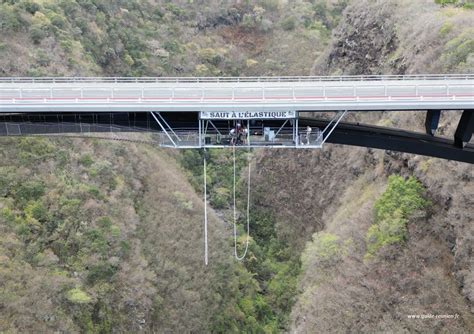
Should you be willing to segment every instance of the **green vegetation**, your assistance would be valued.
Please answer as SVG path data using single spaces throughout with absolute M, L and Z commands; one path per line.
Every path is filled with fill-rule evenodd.
M 70 290 L 67 292 L 67 299 L 71 302 L 77 304 L 84 304 L 92 302 L 92 298 L 86 293 L 79 288 L 75 288 Z
M 474 9 L 474 2 L 471 0 L 434 0 L 435 2 L 436 3 L 442 6 L 454 5 L 468 9 Z
M 301 265 L 298 252 L 288 246 L 287 241 L 279 235 L 276 226 L 276 222 L 271 212 L 261 208 L 254 203 L 250 209 L 251 233 L 252 239 L 247 256 L 238 272 L 247 280 L 240 293 L 236 293 L 227 303 L 222 312 L 214 321 L 213 332 L 223 333 L 232 332 L 265 332 L 274 333 L 286 328 L 291 307 L 295 301 L 297 277 L 300 271 Z M 233 178 L 232 155 L 231 150 L 207 150 L 208 168 L 208 192 L 211 204 L 215 209 L 230 209 L 232 204 L 232 182 Z M 181 159 L 182 166 L 187 169 L 190 180 L 195 187 L 197 192 L 202 192 L 203 172 L 203 153 L 196 150 L 188 150 L 183 152 Z M 236 170 L 238 189 L 237 193 L 239 210 L 244 212 L 246 203 L 241 197 L 246 195 L 246 177 L 241 176 L 247 173 L 242 173 L 246 167 L 251 156 L 243 150 L 236 150 Z M 245 240 L 244 217 L 241 217 L 239 232 L 239 248 L 242 253 Z M 236 321 L 236 312 L 244 314 L 241 321 Z M 259 189 L 252 189 L 252 193 L 259 192 Z M 236 306 L 230 305 L 236 302 Z
M 332 267 L 338 263 L 347 253 L 347 243 L 343 242 L 340 237 L 334 234 L 326 232 L 318 232 L 313 236 L 313 240 L 307 246 L 302 256 L 303 269 L 312 266 L 319 268 L 327 268 Z
M 288 31 L 289 30 L 294 30 L 296 26 L 296 18 L 292 16 L 288 17 L 282 22 L 282 27 L 283 29 Z
M 474 28 L 469 28 L 464 31 L 460 34 L 451 40 L 446 44 L 442 54 L 441 60 L 444 62 L 446 69 L 451 70 L 457 68 L 471 68 L 474 61 Z
M 65 312 L 71 311 L 77 324 L 83 331 L 98 332 L 109 324 L 112 318 L 117 319 L 111 310 L 110 302 L 103 299 L 111 292 L 104 290 L 104 286 L 117 284 L 115 275 L 129 255 L 121 226 L 126 222 L 120 219 L 120 208 L 107 202 L 101 192 L 112 198 L 123 200 L 118 194 L 111 196 L 112 188 L 103 187 L 104 177 L 84 183 L 80 176 L 87 172 L 94 164 L 105 164 L 102 160 L 93 163 L 90 153 L 80 155 L 71 148 L 66 151 L 61 147 L 68 147 L 65 141 L 59 146 L 57 141 L 40 138 L 22 138 L 18 139 L 4 139 L 2 144 L 9 147 L 9 151 L 3 151 L 0 161 L 0 228 L 5 237 L 0 238 L 0 250 L 7 239 L 16 240 L 19 244 L 11 257 L 7 258 L 5 270 L 0 270 L 0 278 L 15 274 L 6 269 L 16 263 L 17 272 L 22 272 L 21 267 L 26 265 L 38 275 L 40 270 L 45 270 L 48 276 L 41 285 Z M 11 287 L 9 292 L 16 298 L 20 298 L 22 291 Z M 19 157 L 22 166 L 19 170 L 13 167 Z M 38 303 L 42 303 L 43 297 L 29 296 Z M 59 322 L 65 321 L 68 316 L 56 317 Z M 109 165 L 108 173 L 114 174 L 113 168 Z M 23 309 L 19 308 L 15 311 L 20 314 Z M 28 328 L 28 323 L 24 323 L 22 328 Z M 105 185 L 110 182 L 105 177 Z M 69 331 L 75 328 L 70 325 Z
M 388 184 L 387 188 L 380 198 L 375 202 L 375 214 L 374 223 L 368 230 L 366 239 L 367 243 L 367 255 L 372 256 L 376 254 L 379 249 L 386 245 L 397 244 L 404 242 L 407 237 L 407 226 L 408 220 L 414 211 L 423 209 L 427 206 L 429 202 L 423 198 L 424 189 L 420 182 L 411 177 L 406 180 L 401 176 L 391 175 L 388 180 Z
M 323 0 L 284 3 L 278 0 L 262 0 L 251 2 L 224 2 L 220 0 L 211 0 L 204 4 L 193 1 L 180 1 L 176 3 L 164 0 L 154 1 L 133 0 L 113 2 L 101 0 L 62 0 L 48 1 L 23 0 L 0 2 L 0 30 L 9 45 L 9 54 L 17 54 L 16 58 L 0 59 L 0 67 L 7 67 L 13 64 L 17 75 L 25 75 L 96 74 L 123 76 L 200 75 L 250 75 L 258 72 L 272 74 L 274 67 L 265 65 L 265 60 L 271 56 L 280 67 L 286 66 L 288 74 L 305 74 L 311 69 L 313 50 L 305 43 L 327 43 L 329 39 L 328 31 L 335 26 L 347 1 L 341 0 L 329 5 Z M 27 35 L 32 48 L 50 57 L 37 60 L 23 51 L 25 41 L 16 37 Z M 283 43 L 299 43 L 298 56 L 289 63 L 288 56 L 294 54 L 295 50 L 278 48 Z M 324 34 L 307 34 L 302 32 L 310 26 L 320 27 Z M 258 63 L 251 67 L 246 66 L 246 59 L 255 59 Z M 195 35 L 196 29 L 205 33 Z M 272 33 L 280 36 L 274 40 Z

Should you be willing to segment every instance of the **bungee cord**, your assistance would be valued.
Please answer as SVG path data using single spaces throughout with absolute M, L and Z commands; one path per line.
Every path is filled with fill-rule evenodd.
M 205 251 L 205 264 L 207 267 L 208 263 L 208 224 L 207 203 L 207 167 L 206 150 L 204 149 L 203 167 L 204 169 L 203 173 L 204 177 L 204 229 Z
M 232 147 L 233 169 L 233 226 L 234 248 L 234 256 L 236 260 L 241 261 L 244 259 L 248 251 L 250 238 L 250 210 L 251 166 L 251 160 L 248 161 L 248 172 L 247 191 L 246 226 L 247 234 L 245 244 L 245 248 L 243 254 L 239 256 L 237 248 L 237 223 L 236 192 L 236 165 L 235 146 Z M 208 266 L 208 223 L 207 200 L 207 160 L 206 151 L 204 148 L 203 161 L 203 170 L 204 180 L 203 184 L 204 210 L 204 249 L 205 265 Z
M 246 211 L 247 217 L 247 234 L 244 252 L 242 256 L 238 256 L 237 245 L 237 234 L 236 211 L 236 163 L 235 150 L 235 146 L 233 146 L 233 195 L 233 221 L 234 243 L 234 255 L 237 260 L 240 261 L 244 259 L 247 253 L 249 244 L 250 232 L 250 223 L 249 225 L 250 219 L 249 215 L 250 201 L 250 183 L 251 163 L 249 159 L 249 163 L 248 167 L 247 198 L 247 213 Z

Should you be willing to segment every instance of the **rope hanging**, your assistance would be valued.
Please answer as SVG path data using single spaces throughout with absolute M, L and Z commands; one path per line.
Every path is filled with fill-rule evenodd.
M 205 250 L 205 264 L 207 267 L 208 263 L 208 225 L 207 204 L 207 169 L 206 156 L 206 152 L 204 148 L 203 168 L 204 168 L 203 174 L 204 176 L 204 230 Z
M 237 235 L 236 212 L 236 163 L 235 150 L 235 146 L 233 146 L 233 205 L 233 220 L 234 242 L 234 252 L 235 258 L 239 261 L 243 260 L 247 253 L 249 244 L 250 232 L 249 225 L 250 219 L 249 215 L 250 201 L 250 183 L 251 163 L 249 159 L 248 171 L 247 204 L 247 235 L 245 249 L 243 255 L 239 257 L 237 250 Z
M 240 261 L 244 259 L 248 251 L 250 235 L 250 219 L 249 215 L 250 207 L 250 191 L 251 183 L 250 185 L 251 169 L 251 162 L 249 159 L 248 171 L 247 194 L 247 207 L 246 211 L 247 219 L 247 234 L 244 252 L 242 256 L 238 255 L 237 247 L 237 243 L 236 200 L 236 167 L 235 146 L 233 146 L 233 216 L 233 225 L 234 247 L 234 255 L 237 260 Z M 207 201 L 207 161 L 206 152 L 204 149 L 203 163 L 203 167 L 204 185 L 203 189 L 204 203 L 204 219 L 205 263 L 206 267 L 208 264 L 208 224 Z

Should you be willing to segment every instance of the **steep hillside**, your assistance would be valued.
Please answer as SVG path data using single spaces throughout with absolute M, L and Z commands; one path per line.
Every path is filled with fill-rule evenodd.
M 205 331 L 212 315 L 219 305 L 219 296 L 213 284 L 217 280 L 216 271 L 203 269 L 202 222 L 202 203 L 187 182 L 179 167 L 163 152 L 144 146 L 115 144 L 86 140 L 49 140 L 36 138 L 1 139 L 2 150 L 0 154 L 0 181 L 1 187 L 0 212 L 1 232 L 0 243 L 2 252 L 0 269 L 1 303 L 0 330 L 17 332 L 80 331 L 107 332 L 113 328 L 119 331 L 157 330 Z M 222 274 L 231 269 L 223 243 L 226 228 L 211 215 L 211 255 L 213 268 L 223 266 Z
M 276 212 L 280 238 L 291 236 L 296 247 L 302 247 L 309 240 L 302 256 L 302 272 L 299 279 L 300 295 L 292 311 L 290 331 L 299 333 L 328 332 L 442 331 L 469 332 L 474 329 L 473 272 L 472 259 L 474 230 L 471 223 L 474 219 L 472 206 L 474 171 L 470 165 L 404 154 L 346 147 L 330 146 L 319 152 L 297 152 L 267 151 L 260 154 L 258 162 L 258 183 L 267 195 L 260 196 L 260 204 Z M 313 71 L 317 74 L 427 73 L 449 71 L 472 72 L 473 47 L 471 10 L 451 7 L 441 8 L 430 2 L 384 1 L 356 1 L 347 8 L 340 25 L 335 32 L 331 46 L 316 62 Z M 382 198 L 388 182 L 387 175 L 415 176 L 425 189 L 422 197 L 432 203 L 405 216 L 396 215 L 379 222 L 374 205 Z M 353 119 L 422 130 L 423 114 L 401 113 L 349 116 Z M 451 136 L 460 115 L 444 113 L 440 133 Z M 457 319 L 410 319 L 408 315 L 457 315 Z
M 159 76 L 164 75 L 246 75 L 307 74 L 315 58 L 323 50 L 347 0 L 327 0 L 290 2 L 277 0 L 241 1 L 206 0 L 152 1 L 145 0 L 119 1 L 89 0 L 58 0 L 54 1 L 22 0 L 20 1 L 0 1 L 0 75 L 56 76 L 61 75 Z
M 472 18 L 472 9 L 451 6 L 441 7 L 429 0 L 417 1 L 398 0 L 400 1 L 354 1 L 345 12 L 343 21 L 335 30 L 331 45 L 315 63 L 312 71 L 316 74 L 384 74 L 440 73 L 472 73 L 474 66 L 474 26 Z
M 12 138 L 2 140 L 0 179 L 2 183 L 1 210 L 2 246 L 0 331 L 22 332 L 62 330 L 68 332 L 152 331 L 159 332 L 276 332 L 285 328 L 293 299 L 299 265 L 298 253 L 287 254 L 285 245 L 273 240 L 274 232 L 265 225 L 273 220 L 269 214 L 260 214 L 261 228 L 252 245 L 250 259 L 244 266 L 231 261 L 228 223 L 212 218 L 211 267 L 202 266 L 202 204 L 194 191 L 200 192 L 202 156 L 194 156 L 185 164 L 186 156 L 169 155 L 146 146 L 114 144 L 93 140 Z M 266 0 L 253 3 L 238 1 L 79 1 L 70 0 L 48 1 L 24 0 L 0 2 L 0 76 L 119 75 L 239 75 L 306 74 L 328 41 L 346 1 L 287 2 Z M 216 153 L 210 164 L 211 203 L 217 207 L 229 205 L 229 169 L 221 170 L 223 162 L 230 166 L 229 155 Z M 189 170 L 186 174 L 178 165 L 176 159 Z M 194 189 L 187 183 L 186 176 L 194 184 Z

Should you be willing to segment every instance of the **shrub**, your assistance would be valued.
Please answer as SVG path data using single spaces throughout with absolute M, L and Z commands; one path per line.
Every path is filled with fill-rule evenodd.
M 18 202 L 25 204 L 30 201 L 38 200 L 45 192 L 45 185 L 40 181 L 26 181 L 17 186 L 15 193 L 15 197 Z
M 92 185 L 87 187 L 87 192 L 95 198 L 99 199 L 103 199 L 103 195 L 102 197 L 100 191 L 98 187 L 94 185 Z
M 93 300 L 92 299 L 88 294 L 79 288 L 73 288 L 67 292 L 66 297 L 69 301 L 75 304 L 84 304 L 89 303 Z
M 15 172 L 15 170 L 11 168 L 5 167 L 0 167 L 0 197 L 7 197 L 16 187 L 17 182 Z
M 25 214 L 30 216 L 40 222 L 45 222 L 49 220 L 50 218 L 49 212 L 48 210 L 41 201 L 31 201 L 25 208 Z
M 193 205 L 192 201 L 188 200 L 188 197 L 183 193 L 179 191 L 172 192 L 174 197 L 177 202 L 177 205 L 181 208 L 187 210 L 191 210 L 193 209 Z
M 316 266 L 323 268 L 333 266 L 343 258 L 347 251 L 344 242 L 335 234 L 324 232 L 317 232 L 313 237 L 313 242 L 309 243 L 302 257 L 303 267 Z
M 435 4 L 436 3 L 444 7 L 450 5 L 454 5 L 458 7 L 462 7 L 468 9 L 474 9 L 474 3 L 470 0 L 435 0 Z
M 474 8 L 474 2 L 466 2 L 463 4 L 463 8 L 473 10 Z
M 64 17 L 56 14 L 51 17 L 51 24 L 57 27 L 58 28 L 64 28 L 66 25 L 66 21 Z
M 107 240 L 106 233 L 104 230 L 96 228 L 89 230 L 85 232 L 86 239 L 83 246 L 84 250 L 98 253 L 104 256 L 106 256 L 110 250 L 110 246 Z
M 245 13 L 242 20 L 242 27 L 246 29 L 252 29 L 256 27 L 256 23 L 254 18 L 251 14 Z
M 39 44 L 43 38 L 45 38 L 47 34 L 46 33 L 40 26 L 34 25 L 32 26 L 31 26 L 29 30 L 30 36 L 34 44 Z
M 0 211 L 0 218 L 3 218 L 5 222 L 10 223 L 10 224 L 14 222 L 16 217 L 14 213 L 10 208 L 6 207 L 1 210 Z
M 392 218 L 399 213 L 401 217 L 408 217 L 414 210 L 423 208 L 428 203 L 422 196 L 424 189 L 420 182 L 413 177 L 411 177 L 405 180 L 401 176 L 391 175 L 388 180 L 388 187 L 379 199 L 375 202 L 375 221 L 379 222 L 389 218 Z
M 59 202 L 59 214 L 64 218 L 72 217 L 76 219 L 80 219 L 80 210 L 82 202 L 78 199 L 75 199 L 61 198 Z
M 296 27 L 296 19 L 294 16 L 290 16 L 283 20 L 281 25 L 283 29 L 287 31 L 294 30 Z
M 84 166 L 87 167 L 91 167 L 94 162 L 90 154 L 86 154 L 80 157 L 82 158 L 79 159 L 79 163 Z
M 447 21 L 445 22 L 444 22 L 439 31 L 439 32 L 441 36 L 445 36 L 449 34 L 453 29 L 454 26 L 452 22 Z
M 229 190 L 226 188 L 221 187 L 219 188 L 213 189 L 213 193 L 212 191 L 210 202 L 211 204 L 214 208 L 221 209 L 227 207 L 231 199 L 231 195 Z
M 114 190 L 117 185 L 117 182 L 115 178 L 115 172 L 112 168 L 112 164 L 107 161 L 98 161 L 92 165 L 89 171 L 90 175 L 98 180 L 102 185 L 107 187 L 107 190 Z
M 177 17 L 180 18 L 184 18 L 186 15 L 186 11 L 178 6 L 172 3 L 168 3 L 167 5 L 166 3 L 166 10 L 172 13 Z
M 17 31 L 22 27 L 24 23 L 15 7 L 11 6 L 7 4 L 0 4 L 0 31 Z
M 51 143 L 49 140 L 42 138 L 30 138 L 26 137 L 19 140 L 19 147 L 20 151 L 18 155 L 21 161 L 26 164 L 35 163 L 39 160 L 45 160 L 46 158 L 53 157 L 53 152 L 55 151 L 55 147 Z
M 182 50 L 182 46 L 176 41 L 166 41 L 163 46 L 163 48 L 167 51 L 171 53 L 180 53 Z
M 377 250 L 386 245 L 392 244 L 396 244 L 405 241 L 406 236 L 407 232 L 407 220 L 400 216 L 400 213 L 397 213 L 395 217 L 388 219 L 384 220 L 377 224 L 373 224 L 369 229 L 366 236 L 367 244 L 367 250 L 368 254 L 373 255 L 377 252 Z
M 202 76 L 209 75 L 210 71 L 210 70 L 206 65 L 202 64 L 199 64 L 195 66 L 195 71 L 197 75 Z
M 135 62 L 134 61 L 132 57 L 128 54 L 127 53 L 124 57 L 124 62 L 129 66 L 133 66 Z
M 216 66 L 217 65 L 221 62 L 222 58 L 221 56 L 215 49 L 211 48 L 205 48 L 200 50 L 199 51 L 199 57 L 204 61 Z
M 110 234 L 113 238 L 117 238 L 121 235 L 121 231 L 120 227 L 116 225 L 112 225 L 110 228 Z
M 379 199 L 375 203 L 375 219 L 374 223 L 369 229 L 366 236 L 367 250 L 367 256 L 373 256 L 382 247 L 386 245 L 400 243 L 406 240 L 408 219 L 412 213 L 416 210 L 422 209 L 428 205 L 428 201 L 423 198 L 424 189 L 420 182 L 411 177 L 406 180 L 399 176 L 391 175 L 388 180 L 388 187 Z
M 38 50 L 36 57 L 36 59 L 37 63 L 41 66 L 47 66 L 50 64 L 51 60 L 48 54 L 42 50 Z
M 435 0 L 435 3 L 442 5 L 440 6 L 453 5 L 458 3 L 458 0 Z
M 97 283 L 99 281 L 105 281 L 107 282 L 111 280 L 117 269 L 110 264 L 106 262 L 102 262 L 98 264 L 93 266 L 89 271 L 87 278 L 88 283 L 91 284 Z
M 446 65 L 447 69 L 453 69 L 461 64 L 466 62 L 469 56 L 474 53 L 474 38 L 472 37 L 474 33 L 474 29 L 470 28 L 465 31 L 458 36 L 447 43 L 444 50 L 442 55 L 442 59 Z
M 112 225 L 112 219 L 111 221 L 110 217 L 105 216 L 98 219 L 97 222 L 98 226 L 99 226 L 105 229 L 109 229 Z
M 35 14 L 36 12 L 40 10 L 40 5 L 35 2 L 31 1 L 23 1 L 22 3 L 22 7 L 28 12 L 31 14 Z

